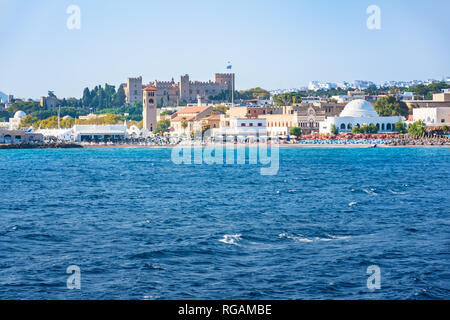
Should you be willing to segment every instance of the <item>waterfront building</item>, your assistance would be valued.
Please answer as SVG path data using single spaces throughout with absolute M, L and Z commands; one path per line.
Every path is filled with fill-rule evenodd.
M 115 141 L 122 140 L 126 137 L 127 127 L 126 125 L 75 125 L 73 128 L 73 133 L 74 141 L 78 142 L 97 141 Z
M 371 125 L 372 124 L 376 126 L 380 132 L 393 132 L 395 129 L 395 123 L 404 120 L 404 118 L 399 116 L 384 117 L 380 117 L 375 110 L 371 103 L 364 100 L 355 100 L 347 104 L 339 116 L 333 117 L 329 117 L 320 123 L 320 133 L 331 133 L 332 125 L 341 132 L 351 132 L 355 126 Z
M 434 127 L 439 127 L 445 125 L 450 125 L 450 107 L 430 107 L 428 108 L 413 108 L 413 122 L 418 121 L 423 121 L 427 126 Z
M 230 107 L 226 113 L 228 117 L 257 117 L 262 115 L 271 114 L 282 114 L 282 107 L 262 107 L 245 106 L 241 107 Z
M 75 140 L 74 136 L 74 132 L 72 128 L 63 128 L 59 129 L 39 129 L 35 131 L 36 133 L 41 134 L 42 134 L 45 140 L 55 140 L 67 142 L 72 142 Z
M 195 107 L 186 107 L 180 110 L 173 115 L 171 119 L 171 135 L 178 136 L 184 135 L 196 130 L 201 129 L 201 122 L 199 121 L 207 116 L 209 116 L 214 106 L 197 106 Z
M 214 114 L 201 119 L 201 125 L 203 126 L 207 126 L 211 129 L 216 129 L 220 128 L 221 118 L 222 115 L 220 114 Z
M 19 130 L 6 130 L 0 129 L 0 144 L 8 144 L 31 143 L 42 143 L 43 141 L 43 135 L 39 133 L 29 133 Z
M 15 113 L 13 118 L 9 118 L 9 121 L 4 122 L 0 122 L 0 128 L 5 129 L 11 130 L 15 130 L 19 129 L 20 124 L 22 120 L 22 119 L 26 117 L 26 113 L 20 110 Z
M 319 131 L 319 123 L 326 120 L 329 117 L 339 115 L 346 105 L 344 104 L 329 102 L 322 102 L 318 103 L 303 103 L 290 106 L 281 107 L 275 112 L 271 114 L 266 114 L 260 115 L 257 117 L 266 119 L 267 123 L 267 130 L 269 135 L 273 137 L 278 136 L 286 136 L 290 134 L 290 129 L 294 127 L 300 127 L 303 134 L 308 134 Z
M 239 118 L 241 117 L 233 118 L 228 117 L 225 115 L 221 115 L 220 128 L 212 130 L 214 136 L 228 136 L 241 137 L 245 138 L 251 136 L 258 137 L 263 136 L 267 136 L 266 119 L 256 118 Z

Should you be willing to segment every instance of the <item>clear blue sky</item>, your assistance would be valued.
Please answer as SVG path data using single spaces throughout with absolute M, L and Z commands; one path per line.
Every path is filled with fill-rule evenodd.
M 106 83 L 118 85 L 128 77 L 142 75 L 145 81 L 179 79 L 180 75 L 188 73 L 192 79 L 205 81 L 213 78 L 214 72 L 224 72 L 227 61 L 232 61 L 238 90 L 259 86 L 269 89 L 305 86 L 311 80 L 333 81 L 362 79 L 377 81 L 440 78 L 450 75 L 450 44 L 449 40 L 450 22 L 450 0 L 409 1 L 375 0 L 304 0 L 243 0 L 233 1 L 191 0 L 149 1 L 129 0 L 125 1 L 59 0 L 0 0 L 0 91 L 20 97 L 38 98 L 53 89 L 58 97 L 81 96 L 83 88 Z M 81 30 L 68 30 L 66 9 L 71 3 L 81 7 Z M 374 3 L 381 8 L 381 30 L 368 30 L 366 8 Z

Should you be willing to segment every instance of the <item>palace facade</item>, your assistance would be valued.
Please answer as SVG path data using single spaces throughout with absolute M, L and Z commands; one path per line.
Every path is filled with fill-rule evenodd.
M 235 79 L 235 75 L 232 73 L 216 73 L 214 81 L 200 82 L 202 81 L 191 81 L 188 75 L 181 76 L 180 81 L 176 83 L 173 78 L 171 81 L 162 81 L 156 80 L 147 84 L 143 84 L 142 77 L 132 78 L 128 78 L 126 83 L 122 84 L 126 97 L 126 101 L 129 105 L 138 101 L 142 101 L 143 89 L 149 86 L 156 88 L 156 102 L 158 106 L 175 106 L 181 103 L 195 103 L 199 95 L 206 102 L 210 96 L 214 96 L 219 94 L 223 91 L 229 91 L 234 87 Z

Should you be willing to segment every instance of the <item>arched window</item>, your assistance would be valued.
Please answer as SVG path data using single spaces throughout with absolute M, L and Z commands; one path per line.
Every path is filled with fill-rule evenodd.
M 386 130 L 390 131 L 391 129 L 391 125 L 392 124 L 388 123 L 386 129 Z
M 347 126 L 347 129 L 350 130 L 352 129 L 352 125 L 350 122 Z
M 346 128 L 345 124 L 343 124 L 345 123 L 341 124 L 340 129 L 341 129 L 345 130 Z
M 152 104 L 154 103 L 154 100 L 153 99 L 149 99 L 149 103 Z
M 385 124 L 383 123 L 381 127 L 383 132 L 385 129 Z
M 379 131 L 380 129 L 380 124 L 378 123 L 377 122 L 376 126 Z

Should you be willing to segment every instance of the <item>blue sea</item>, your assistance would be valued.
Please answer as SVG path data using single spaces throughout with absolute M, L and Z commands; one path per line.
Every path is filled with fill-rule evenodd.
M 446 148 L 377 148 L 373 149 L 281 148 L 279 174 L 266 176 L 260 174 L 261 165 L 184 165 L 175 165 L 171 159 L 171 149 L 131 148 L 109 148 L 105 149 L 47 150 L 0 150 L 0 299 L 406 299 L 450 299 L 450 150 Z M 66 269 L 71 265 L 79 266 L 81 289 L 68 290 Z M 379 289 L 368 289 L 368 266 L 379 267 Z

